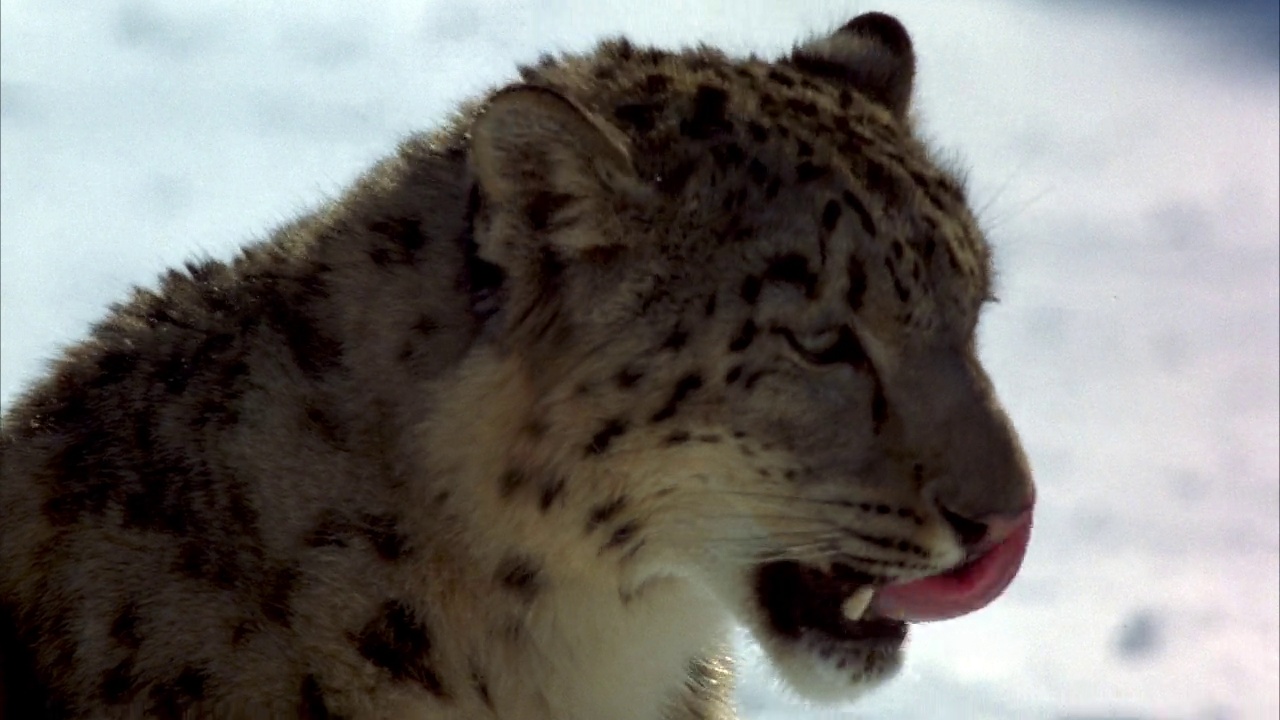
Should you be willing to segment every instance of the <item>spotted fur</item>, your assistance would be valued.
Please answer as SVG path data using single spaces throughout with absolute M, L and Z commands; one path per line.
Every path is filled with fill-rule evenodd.
M 990 288 L 989 250 L 966 204 L 963 187 L 914 135 L 908 109 L 914 66 L 910 40 L 895 19 L 870 13 L 777 59 L 733 58 L 707 47 L 669 52 L 612 39 L 585 56 L 546 57 L 432 134 L 412 137 L 343 196 L 227 262 L 193 262 L 121 303 L 8 411 L 0 438 L 0 689 L 6 718 L 226 717 L 727 720 L 732 717 L 726 631 L 733 621 L 747 623 L 794 686 L 813 697 L 846 697 L 897 668 L 897 655 L 875 652 L 840 662 L 838 677 L 814 670 L 811 648 L 786 643 L 751 600 L 755 568 L 767 560 L 853 563 L 867 578 L 911 579 L 951 568 L 963 554 L 955 518 L 1021 509 L 1031 487 L 1019 448 L 974 353 L 973 328 Z

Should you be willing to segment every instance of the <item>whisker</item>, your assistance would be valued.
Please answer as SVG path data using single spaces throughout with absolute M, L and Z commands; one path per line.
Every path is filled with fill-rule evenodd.
M 713 495 L 720 497 L 742 497 L 767 500 L 776 500 L 781 503 L 825 506 L 883 514 L 874 508 L 887 505 L 898 507 L 887 502 L 882 498 L 819 498 L 759 491 L 749 491 L 728 488 L 721 490 L 692 490 L 680 493 L 686 497 L 702 494 Z

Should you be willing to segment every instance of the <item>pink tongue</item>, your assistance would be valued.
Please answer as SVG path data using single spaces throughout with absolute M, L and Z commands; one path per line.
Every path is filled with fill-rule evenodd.
M 1018 572 L 1029 541 L 1031 524 L 1030 517 L 1004 540 L 974 561 L 945 574 L 905 583 L 887 585 L 876 592 L 870 609 L 880 616 L 914 622 L 951 619 L 977 610 L 991 603 L 1006 589 Z

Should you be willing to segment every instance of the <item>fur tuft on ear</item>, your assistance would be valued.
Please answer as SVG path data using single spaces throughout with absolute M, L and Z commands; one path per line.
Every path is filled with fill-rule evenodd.
M 795 49 L 788 62 L 802 72 L 845 80 L 865 96 L 883 105 L 900 119 L 905 119 L 909 108 L 915 69 L 915 57 L 910 37 L 903 25 L 895 18 L 883 13 L 867 13 L 854 18 L 831 35 L 811 41 Z
M 504 234 L 527 238 L 545 236 L 558 252 L 584 251 L 598 246 L 616 244 L 619 238 L 607 237 L 609 207 L 618 195 L 641 185 L 630 160 L 624 135 L 558 92 L 541 86 L 519 85 L 500 90 L 489 101 L 471 127 L 471 164 L 482 194 L 505 229 Z M 580 223 L 594 212 L 596 223 Z

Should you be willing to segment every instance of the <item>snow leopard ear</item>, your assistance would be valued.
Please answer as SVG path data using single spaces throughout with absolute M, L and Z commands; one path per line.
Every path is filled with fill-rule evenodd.
M 500 91 L 492 97 L 471 126 L 471 165 L 492 222 L 492 241 L 506 246 L 483 248 L 498 263 L 550 248 L 565 258 L 605 246 L 619 246 L 626 238 L 610 230 L 618 224 L 615 211 L 624 196 L 643 187 L 633 168 L 623 134 L 555 90 L 533 85 L 516 85 Z
M 831 35 L 805 43 L 794 50 L 787 62 L 803 72 L 845 80 L 864 95 L 883 105 L 899 118 L 904 120 L 908 112 L 915 70 L 915 58 L 911 40 L 904 26 L 895 18 L 886 14 L 874 12 L 855 17 Z

